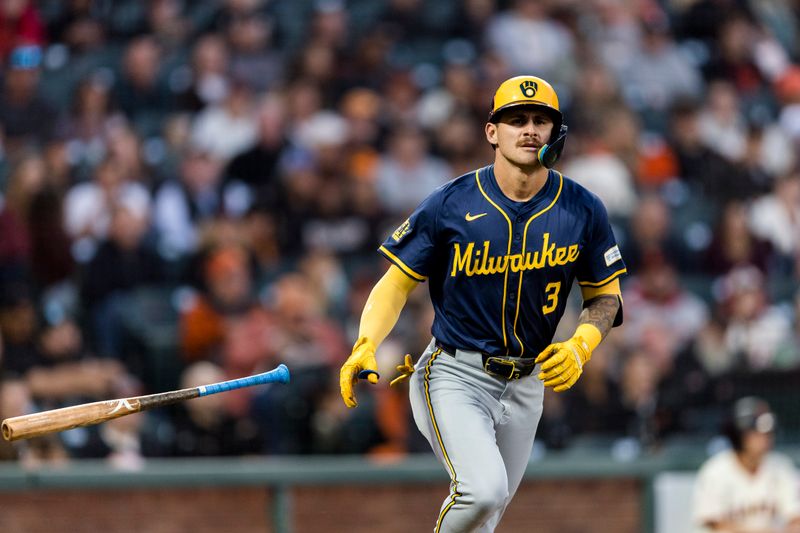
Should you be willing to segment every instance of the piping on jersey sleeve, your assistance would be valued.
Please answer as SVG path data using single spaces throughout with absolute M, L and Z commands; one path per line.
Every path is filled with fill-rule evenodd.
M 623 274 L 627 273 L 627 268 L 623 268 L 618 270 L 603 280 L 596 282 L 578 281 L 579 286 L 598 287 L 602 286 L 608 283 Z
M 508 225 L 508 235 L 507 256 L 511 256 L 512 235 L 513 231 L 511 221 L 509 217 L 498 204 L 493 201 L 484 190 L 480 182 L 479 170 L 474 171 L 477 185 L 481 193 L 487 200 L 491 204 L 501 213 L 506 220 Z M 509 270 L 511 269 L 506 269 L 504 277 L 503 295 L 501 309 L 501 325 L 503 333 L 503 340 L 506 351 L 506 356 L 509 352 L 506 332 L 505 319 L 505 308 L 507 293 L 507 289 Z
M 553 207 L 560 197 L 563 187 L 563 177 L 560 172 L 555 171 L 559 177 L 559 188 L 552 202 L 546 207 L 540 211 L 532 215 L 527 222 L 524 228 L 523 235 L 523 239 L 521 252 L 524 256 L 526 252 L 526 243 L 528 227 L 532 221 Z M 517 319 L 518 319 L 522 290 L 522 283 L 524 274 L 524 270 L 520 271 L 517 295 L 518 295 L 513 326 L 513 333 L 520 345 L 521 350 L 519 356 L 522 357 L 524 353 L 524 346 L 516 332 Z
M 615 278 L 604 285 L 597 287 L 584 286 L 580 287 L 583 300 L 586 302 L 594 298 L 605 295 L 619 296 L 621 300 L 621 291 L 619 279 Z
M 426 277 L 419 274 L 409 267 L 400 259 L 391 252 L 383 245 L 379 247 L 379 251 L 383 254 L 402 271 L 408 276 L 416 281 L 422 282 L 426 281 Z

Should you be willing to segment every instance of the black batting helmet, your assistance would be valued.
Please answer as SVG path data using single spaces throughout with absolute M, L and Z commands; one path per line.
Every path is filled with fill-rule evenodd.
M 739 452 L 742 448 L 744 434 L 751 431 L 762 433 L 771 433 L 775 430 L 776 418 L 769 405 L 765 400 L 754 396 L 748 396 L 737 400 L 734 405 L 725 427 L 725 433 L 734 449 Z

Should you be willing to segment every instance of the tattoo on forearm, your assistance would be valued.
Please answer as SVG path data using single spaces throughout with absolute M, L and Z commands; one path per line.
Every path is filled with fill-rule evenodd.
M 620 306 L 619 297 L 611 295 L 603 295 L 592 299 L 588 302 L 587 306 L 581 313 L 579 319 L 579 324 L 591 324 L 598 328 L 604 338 L 610 330 Z

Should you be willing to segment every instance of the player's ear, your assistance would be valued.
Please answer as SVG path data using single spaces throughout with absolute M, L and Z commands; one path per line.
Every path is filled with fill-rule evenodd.
M 485 132 L 486 138 L 489 143 L 493 145 L 498 145 L 497 132 L 497 124 L 491 122 L 487 122 L 485 126 Z

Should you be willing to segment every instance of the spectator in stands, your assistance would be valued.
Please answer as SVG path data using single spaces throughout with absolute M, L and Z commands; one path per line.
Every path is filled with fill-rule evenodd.
M 225 27 L 225 34 L 229 46 L 230 60 L 229 67 L 231 75 L 254 90 L 261 92 L 274 88 L 278 83 L 284 79 L 284 59 L 279 49 L 271 46 L 273 39 L 274 23 L 264 12 L 253 11 L 232 17 Z
M 755 235 L 750 227 L 747 207 L 741 201 L 731 201 L 724 205 L 717 222 L 714 227 L 711 241 L 705 253 L 704 271 L 714 276 L 724 275 L 737 267 L 752 265 L 757 267 L 764 273 L 770 272 L 773 265 L 773 249 L 769 242 Z
M 736 94 L 736 100 L 742 99 L 743 109 L 750 110 L 766 104 L 768 93 L 767 79 L 759 68 L 755 58 L 757 47 L 753 45 L 760 40 L 757 29 L 750 17 L 739 9 L 728 10 L 722 21 L 716 20 L 716 38 L 711 49 L 711 57 L 703 68 L 705 78 L 713 83 L 724 80 Z M 719 146 L 723 153 L 735 146 L 735 142 L 727 146 Z
M 779 347 L 787 341 L 790 334 L 790 319 L 781 308 L 770 304 L 763 274 L 755 267 L 742 267 L 732 271 L 721 280 L 720 289 L 720 303 L 725 321 L 725 344 L 728 351 L 738 362 L 739 368 L 757 371 L 772 368 Z
M 223 164 L 204 148 L 190 145 L 182 155 L 178 177 L 171 177 L 160 186 L 155 195 L 153 209 L 153 222 L 157 235 L 159 250 L 170 260 L 178 259 L 197 250 L 199 228 L 201 224 L 220 214 L 227 213 L 221 184 Z
M 392 133 L 388 143 L 388 149 L 377 170 L 377 185 L 381 201 L 388 212 L 394 215 L 405 217 L 424 199 L 424 191 L 430 191 L 443 183 L 451 173 L 445 162 L 428 154 L 428 140 L 422 131 L 413 127 L 399 127 Z
M 158 129 L 161 121 L 172 105 L 171 95 L 160 79 L 163 58 L 160 46 L 151 35 L 142 35 L 132 40 L 127 44 L 122 62 L 122 69 L 114 89 L 116 103 L 133 122 L 137 130 L 144 135 L 154 134 Z
M 115 122 L 113 127 L 109 128 L 106 137 L 107 147 L 109 156 L 115 159 L 120 166 L 120 170 L 128 181 L 141 184 L 150 190 L 154 184 L 152 170 L 145 158 L 145 149 L 140 136 L 127 124 Z
M 286 123 L 288 127 L 286 135 L 292 142 L 298 144 L 298 137 L 307 123 L 320 113 L 323 109 L 322 96 L 319 87 L 312 83 L 307 83 L 301 79 L 290 82 L 285 92 L 286 102 Z
M 708 126 L 701 126 L 701 114 L 705 112 L 699 104 L 689 101 L 678 101 L 671 110 L 670 119 L 669 140 L 674 149 L 677 158 L 680 178 L 688 184 L 693 192 L 700 195 L 711 202 L 712 207 L 731 199 L 740 199 L 746 196 L 747 185 L 747 177 L 743 171 L 718 153 L 716 149 L 707 145 L 707 134 L 702 130 Z
M 670 108 L 675 101 L 681 98 L 699 98 L 702 88 L 702 79 L 699 71 L 686 55 L 673 40 L 666 13 L 655 11 L 650 15 L 645 17 L 641 25 L 642 30 L 641 47 L 637 47 L 629 62 L 617 69 L 618 81 L 623 90 L 623 94 L 632 109 L 642 113 L 646 126 L 657 131 L 664 131 L 664 111 Z
M 617 356 L 623 352 L 617 346 L 603 347 L 599 346 L 600 352 L 595 360 L 598 365 L 590 370 L 588 365 L 580 383 L 576 384 L 575 392 L 566 400 L 567 406 L 567 413 L 564 417 L 564 423 L 570 428 L 573 435 L 581 435 L 600 434 L 611 435 L 625 431 L 624 425 L 621 420 L 614 418 L 621 408 L 621 399 L 618 381 L 619 368 L 621 364 L 621 357 Z M 591 411 L 586 410 L 591 406 Z
M 754 202 L 747 216 L 748 220 L 748 225 L 754 235 L 770 243 L 779 256 L 783 265 L 780 272 L 792 272 L 794 258 L 800 255 L 800 171 L 796 171 L 789 174 L 782 176 L 775 181 L 773 191 L 769 194 L 763 196 Z
M 273 364 L 277 346 L 275 323 L 253 292 L 253 272 L 250 258 L 246 250 L 234 243 L 227 243 L 210 250 L 202 264 L 203 291 L 196 294 L 181 311 L 180 322 L 180 350 L 182 358 L 187 364 L 199 361 L 210 361 L 221 367 L 229 378 L 245 376 L 266 368 Z M 226 406 L 231 414 L 242 415 L 247 412 L 251 390 L 243 389 L 226 394 Z
M 800 364 L 800 291 L 797 291 L 794 298 L 792 308 L 792 323 L 790 335 L 776 353 L 773 366 L 780 369 L 789 368 L 797 368 Z
M 21 158 L 12 170 L 0 215 L 4 226 L 2 244 L 4 258 L 0 266 L 0 278 L 13 279 L 30 276 L 33 281 L 43 286 L 62 281 L 69 276 L 72 270 L 72 263 L 69 250 L 70 243 L 64 232 L 60 193 L 47 182 L 54 177 L 49 174 L 43 160 L 34 152 L 28 156 Z
M 24 277 L 28 272 L 30 261 L 30 238 L 26 224 L 4 202 L 0 202 L 0 232 L 4 239 L 0 240 L 0 283 L 11 279 Z
M 99 242 L 96 253 L 83 269 L 80 287 L 81 301 L 91 322 L 92 338 L 99 353 L 121 359 L 125 354 L 121 329 L 123 319 L 129 308 L 128 298 L 131 292 L 141 287 L 154 286 L 165 280 L 165 270 L 157 253 L 148 246 L 144 239 L 149 226 L 149 212 L 141 213 L 120 204 L 112 209 L 108 236 Z
M 8 60 L 8 66 L 5 70 L 3 84 L 4 89 L 0 98 L 0 122 L 3 126 L 6 150 L 13 154 L 27 146 L 40 147 L 52 134 L 54 110 L 39 94 L 40 73 L 43 54 L 42 49 L 35 45 L 21 45 L 13 49 Z
M 287 148 L 288 141 L 285 135 L 286 112 L 284 108 L 285 102 L 279 94 L 273 92 L 263 97 L 259 103 L 257 114 L 257 137 L 250 147 L 233 158 L 228 165 L 225 172 L 226 182 L 240 182 L 248 188 L 254 202 L 263 208 L 273 208 L 283 200 L 283 178 L 281 164 L 281 158 Z
M 680 272 L 687 271 L 692 262 L 691 253 L 679 238 L 675 236 L 673 228 L 672 213 L 669 207 L 661 197 L 655 194 L 647 194 L 641 198 L 627 224 L 626 235 L 622 248 L 626 263 L 631 272 L 639 272 L 646 257 L 653 255 L 662 254 L 669 258 Z
M 618 131 L 615 122 L 615 109 L 604 109 L 596 123 L 583 132 L 584 147 L 581 153 L 565 162 L 563 172 L 600 197 L 607 209 L 610 217 L 628 217 L 636 205 L 637 193 L 631 172 L 620 155 L 612 150 L 611 141 L 617 139 L 606 136 Z
M 30 273 L 32 240 L 31 231 L 31 207 L 36 197 L 46 186 L 45 166 L 40 157 L 29 156 L 20 160 L 13 169 L 9 178 L 5 196 L 0 207 L 0 218 L 3 238 L 0 242 L 0 258 L 0 280 L 25 277 Z
M 512 72 L 516 73 L 533 72 L 551 81 L 554 85 L 567 84 L 573 80 L 575 72 L 575 39 L 568 29 L 548 15 L 549 3 L 539 0 L 516 0 L 511 3 L 511 8 L 497 14 L 487 28 L 486 37 L 489 47 L 508 60 Z
M 48 33 L 52 37 L 52 41 L 65 45 L 68 51 L 78 57 L 99 51 L 107 41 L 107 37 L 111 30 L 107 14 L 94 8 L 93 3 L 80 0 L 72 0 L 67 2 L 59 3 L 58 10 L 48 24 Z
M 698 115 L 698 125 L 701 138 L 704 145 L 713 150 L 730 162 L 735 163 L 743 160 L 746 148 L 747 126 L 746 120 L 742 113 L 738 94 L 733 84 L 725 79 L 718 79 L 711 82 L 708 87 L 708 92 L 704 109 Z
M 383 8 L 375 24 L 376 28 L 382 33 L 386 34 L 395 44 L 394 53 L 402 52 L 401 46 L 405 45 L 412 49 L 422 43 L 440 38 L 443 29 L 452 26 L 448 22 L 449 10 L 447 5 L 442 9 L 436 9 L 433 4 L 420 0 L 388 0 L 383 3 Z
M 46 32 L 36 3 L 30 0 L 19 0 L 5 3 L 0 8 L 0 44 L 0 58 L 2 58 L 3 64 L 7 64 L 6 59 L 11 51 L 19 45 L 44 45 L 46 40 Z
M 791 139 L 795 147 L 800 143 L 800 104 L 800 66 L 793 66 L 785 70 L 783 74 L 776 82 L 775 87 L 775 91 L 778 101 L 781 106 L 777 119 L 777 123 L 781 128 Z
M 418 108 L 420 96 L 420 87 L 414 79 L 410 70 L 393 70 L 383 78 L 384 82 L 380 90 L 384 98 L 384 114 L 383 119 L 387 125 L 393 128 L 404 127 L 416 127 L 419 113 Z
M 338 54 L 345 52 L 350 44 L 353 29 L 350 24 L 350 14 L 344 1 L 338 0 L 317 0 L 314 4 L 314 10 L 308 25 L 313 40 L 333 50 Z
M 223 162 L 227 162 L 233 157 L 244 151 L 256 141 L 257 135 L 257 124 L 254 113 L 253 89 L 242 79 L 233 79 L 226 96 L 219 104 L 214 104 L 207 107 L 198 114 L 192 125 L 191 141 L 206 150 L 216 159 Z M 226 135 L 219 135 L 219 131 L 225 131 Z
M 595 124 L 595 117 L 598 110 L 624 105 L 620 85 L 610 69 L 597 59 L 592 61 L 588 60 L 581 64 L 576 81 L 574 101 L 570 103 L 570 131 L 583 131 Z
M 29 225 L 31 240 L 31 270 L 34 281 L 38 287 L 48 287 L 64 282 L 69 283 L 74 272 L 75 263 L 72 254 L 72 241 L 66 231 L 64 220 L 63 193 L 55 186 L 50 186 L 34 196 L 30 206 Z
M 98 73 L 81 80 L 75 90 L 73 95 L 71 108 L 68 113 L 61 117 L 56 127 L 56 133 L 59 138 L 69 139 L 74 164 L 83 164 L 93 167 L 104 157 L 106 148 L 106 137 L 113 123 L 125 120 L 120 115 L 112 110 L 110 89 L 111 79 Z
M 481 166 L 480 161 L 485 161 L 491 156 L 486 151 L 492 148 L 486 143 L 482 143 L 472 134 L 479 128 L 477 120 L 470 114 L 460 112 L 448 118 L 446 122 L 439 126 L 434 133 L 434 143 L 437 153 L 441 154 L 445 161 L 450 167 L 453 174 L 459 175 Z
M 343 94 L 339 108 L 341 115 L 347 122 L 350 141 L 353 145 L 354 156 L 362 155 L 364 163 L 369 163 L 369 172 L 352 170 L 351 173 L 374 179 L 372 175 L 377 157 L 376 150 L 383 138 L 384 130 L 381 114 L 381 107 L 383 103 L 381 96 L 375 90 L 364 88 L 354 88 Z
M 344 91 L 339 76 L 340 68 L 336 51 L 321 41 L 311 41 L 304 46 L 295 59 L 295 63 L 289 72 L 290 79 L 302 79 L 304 83 L 310 83 L 318 87 L 321 91 L 322 101 L 326 108 L 334 107 Z
M 188 78 L 185 82 L 187 86 L 178 88 L 177 101 L 181 110 L 192 112 L 198 112 L 207 106 L 220 104 L 226 97 L 230 88 L 230 81 L 228 71 L 228 50 L 226 42 L 219 34 L 206 34 L 198 38 L 193 47 L 189 73 Z
M 162 48 L 169 51 L 180 50 L 188 39 L 189 34 L 192 29 L 191 22 L 184 14 L 185 6 L 180 0 L 153 0 L 147 4 L 145 27 L 143 33 L 151 33 Z
M 435 86 L 429 89 L 421 96 L 418 106 L 418 119 L 420 124 L 427 129 L 432 130 L 449 126 L 451 117 L 472 113 L 476 111 L 473 106 L 478 83 L 475 74 L 467 65 L 456 63 L 445 65 L 443 73 L 443 81 L 441 86 Z
M 625 435 L 636 439 L 644 449 L 651 450 L 658 444 L 666 429 L 660 426 L 661 406 L 659 396 L 659 384 L 663 376 L 657 367 L 650 362 L 650 354 L 645 350 L 634 350 L 626 355 L 622 362 L 619 386 L 620 402 L 620 411 L 614 415 L 618 419 Z
M 64 226 L 68 234 L 76 243 L 78 247 L 72 251 L 78 261 L 88 261 L 95 252 L 98 242 L 104 239 L 108 236 L 113 211 L 118 206 L 123 206 L 141 218 L 147 219 L 151 204 L 150 193 L 142 184 L 129 180 L 125 173 L 126 169 L 118 159 L 108 155 L 95 169 L 92 181 L 79 183 L 71 187 L 64 198 Z
M 625 301 L 628 312 L 624 326 L 624 338 L 628 346 L 641 345 L 648 329 L 653 326 L 659 326 L 669 331 L 668 337 L 673 344 L 672 355 L 692 339 L 703 326 L 708 318 L 708 309 L 701 299 L 683 288 L 677 273 L 669 258 L 661 251 L 653 251 L 644 257 L 638 272 L 628 280 L 625 290 Z

